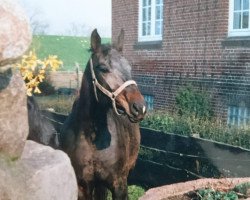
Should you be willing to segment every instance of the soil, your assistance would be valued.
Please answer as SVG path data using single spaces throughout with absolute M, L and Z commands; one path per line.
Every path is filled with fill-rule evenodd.
M 227 191 L 234 188 L 236 185 L 247 182 L 250 182 L 250 177 L 248 178 L 234 178 L 212 179 L 200 179 L 186 182 L 163 186 L 161 187 L 153 188 L 147 191 L 144 196 L 139 199 L 142 200 L 191 200 L 192 198 L 187 195 L 189 193 L 196 190 L 204 188 L 212 188 L 212 189 L 226 192 Z M 246 199 L 250 199 L 250 197 Z

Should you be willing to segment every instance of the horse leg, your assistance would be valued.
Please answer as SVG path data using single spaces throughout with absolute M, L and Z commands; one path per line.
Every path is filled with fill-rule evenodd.
M 88 184 L 81 182 L 78 185 L 78 200 L 92 200 L 93 196 L 92 198 L 93 188 L 93 184 L 89 183 Z
M 96 185 L 94 191 L 94 200 L 106 200 L 107 198 L 107 194 L 108 194 L 107 192 L 107 188 L 101 185 Z
M 125 180 L 115 181 L 113 185 L 113 188 L 111 189 L 112 195 L 112 199 L 115 200 L 128 200 L 128 192 L 127 183 L 127 179 Z

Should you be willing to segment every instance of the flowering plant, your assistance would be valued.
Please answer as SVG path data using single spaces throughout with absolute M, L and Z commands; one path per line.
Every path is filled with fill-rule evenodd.
M 49 55 L 48 57 L 43 60 L 38 59 L 36 54 L 32 51 L 30 51 L 28 55 L 24 55 L 20 63 L 16 64 L 16 66 L 20 71 L 23 78 L 25 82 L 27 90 L 27 95 L 32 97 L 32 93 L 41 93 L 41 92 L 38 86 L 45 78 L 45 76 L 46 70 L 50 70 L 55 71 L 64 63 L 56 57 L 58 56 L 53 55 Z

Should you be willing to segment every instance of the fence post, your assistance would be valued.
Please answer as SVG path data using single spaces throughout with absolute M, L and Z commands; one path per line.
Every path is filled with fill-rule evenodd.
M 77 88 L 77 94 L 79 91 L 79 86 L 80 88 L 79 79 L 79 63 L 77 62 L 75 62 L 76 70 L 76 74 Z

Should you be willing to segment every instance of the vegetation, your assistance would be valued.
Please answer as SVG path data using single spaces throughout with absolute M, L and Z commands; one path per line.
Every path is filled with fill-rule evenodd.
M 141 126 L 150 128 L 162 131 L 166 133 L 172 133 L 189 136 L 197 135 L 202 138 L 208 139 L 233 145 L 238 146 L 245 148 L 250 149 L 250 128 L 241 129 L 236 127 L 229 127 L 218 120 L 201 119 L 194 116 L 181 116 L 177 114 L 170 114 L 167 112 L 155 112 L 147 115 L 145 119 L 141 122 Z
M 48 96 L 35 96 L 36 99 L 39 105 L 39 108 L 42 110 L 50 108 L 52 108 L 56 111 L 55 112 L 61 113 L 66 115 L 69 114 L 72 108 L 73 103 L 75 99 L 75 96 L 63 95 L 52 95 Z
M 128 192 L 129 200 L 138 200 L 139 198 L 140 197 L 144 195 L 145 191 L 144 189 L 140 187 L 135 185 L 130 185 L 132 186 L 128 186 Z M 112 200 L 111 194 L 109 191 L 108 196 L 108 200 Z
M 191 84 L 180 89 L 176 96 L 176 104 L 178 113 L 182 116 L 182 115 L 193 116 L 201 118 L 211 118 L 213 115 L 212 107 L 211 106 L 211 102 L 208 94 L 206 91 L 195 89 Z
M 79 63 L 81 70 L 83 70 L 89 58 L 90 54 L 89 50 L 90 46 L 90 42 L 88 37 L 82 37 L 64 36 L 38 35 L 34 35 L 36 36 L 33 36 L 33 41 L 31 47 L 32 51 L 34 49 L 36 52 L 39 58 L 43 58 L 49 55 L 53 54 L 58 55 L 63 62 L 63 67 L 59 69 L 62 70 L 67 71 L 65 70 L 74 71 L 75 69 L 75 62 Z M 102 43 L 109 43 L 111 42 L 111 38 L 102 38 Z
M 147 115 L 145 119 L 141 122 L 141 126 L 150 128 L 162 131 L 166 133 L 172 133 L 189 136 L 198 135 L 199 137 L 238 146 L 245 148 L 250 149 L 250 127 L 242 129 L 237 127 L 228 127 L 226 124 L 222 123 L 220 119 L 216 119 L 213 115 L 211 104 L 211 101 L 208 95 L 205 91 L 200 92 L 191 86 L 187 86 L 179 91 L 176 97 L 176 111 L 172 113 L 166 111 L 156 112 L 152 112 Z
M 57 58 L 57 56 L 51 55 L 46 58 L 42 60 L 38 59 L 38 58 L 34 52 L 30 51 L 28 55 L 24 55 L 22 58 L 21 62 L 16 64 L 16 66 L 20 71 L 23 78 L 26 84 L 27 94 L 27 95 L 31 96 L 33 92 L 34 93 L 41 93 L 40 89 L 39 88 L 39 84 L 45 80 L 46 72 L 47 74 L 49 70 L 55 71 L 62 65 L 62 61 Z
M 192 199 L 203 200 L 236 200 L 249 197 L 247 193 L 247 192 L 250 188 L 250 182 L 245 183 L 241 184 L 234 186 L 236 187 L 228 191 L 221 191 L 209 188 L 210 189 L 202 189 L 198 190 L 193 194 L 192 195 Z M 193 196 L 195 195 L 196 197 Z

